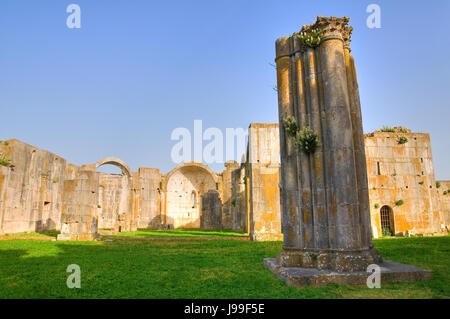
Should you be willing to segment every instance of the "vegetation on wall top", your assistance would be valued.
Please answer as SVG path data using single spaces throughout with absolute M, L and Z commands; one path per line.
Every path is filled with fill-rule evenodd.
M 384 126 L 379 130 L 382 132 L 388 132 L 395 133 L 395 129 L 392 127 L 388 126 Z
M 411 133 L 411 131 L 410 130 L 406 128 L 401 126 L 395 127 L 388 126 L 384 125 L 380 130 L 382 132 L 399 133 Z

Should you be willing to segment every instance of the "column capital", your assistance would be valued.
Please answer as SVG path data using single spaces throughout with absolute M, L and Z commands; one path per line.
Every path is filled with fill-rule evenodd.
M 276 60 L 283 57 L 288 57 L 293 55 L 296 53 L 305 51 L 309 48 L 314 48 L 318 46 L 324 41 L 332 39 L 337 39 L 342 41 L 345 49 L 350 50 L 351 35 L 354 27 L 348 26 L 350 18 L 348 17 L 328 17 L 318 16 L 316 21 L 310 25 L 303 25 L 300 31 L 294 33 L 289 37 L 285 37 L 279 38 L 276 42 Z
M 350 50 L 351 34 L 354 28 L 348 25 L 350 19 L 348 16 L 339 18 L 340 17 L 328 17 L 318 16 L 316 22 L 310 25 L 303 25 L 301 31 L 295 34 L 300 35 L 303 33 L 309 33 L 313 31 L 320 31 L 321 35 L 322 41 L 325 41 L 331 39 L 338 39 L 343 41 L 346 49 Z

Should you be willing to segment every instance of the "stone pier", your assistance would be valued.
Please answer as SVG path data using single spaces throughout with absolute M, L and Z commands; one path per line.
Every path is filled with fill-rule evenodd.
M 348 26 L 349 18 L 323 17 L 319 16 L 314 24 L 305 26 L 291 36 L 278 39 L 276 43 L 276 55 L 279 109 L 281 166 L 280 181 L 281 202 L 284 245 L 276 259 L 266 259 L 264 264 L 281 278 L 296 285 L 336 282 L 343 283 L 362 283 L 367 276 L 366 269 L 370 264 L 378 264 L 383 268 L 384 278 L 404 280 L 425 279 L 431 275 L 429 271 L 415 269 L 415 276 L 397 275 L 412 270 L 383 260 L 380 254 L 372 245 L 364 140 L 356 72 L 353 58 L 350 54 L 350 37 L 353 28 Z M 315 133 L 316 148 L 307 149 L 299 142 L 307 140 L 298 133 L 307 131 Z M 294 120 L 296 135 L 286 124 L 289 119 Z M 310 280 L 319 274 L 320 280 Z

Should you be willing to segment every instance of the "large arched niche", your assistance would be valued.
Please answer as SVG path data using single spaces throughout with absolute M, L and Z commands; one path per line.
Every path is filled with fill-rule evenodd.
M 163 185 L 163 189 L 166 193 L 166 210 L 163 223 L 167 224 L 171 224 L 176 228 L 200 228 L 200 218 L 202 210 L 201 200 L 203 195 L 210 190 L 217 190 L 218 184 L 217 174 L 205 165 L 199 163 L 191 162 L 179 165 L 168 174 Z
M 95 170 L 104 165 L 113 165 L 118 167 L 122 171 L 122 175 L 118 175 L 105 173 L 100 173 L 99 183 L 100 183 L 97 209 L 98 223 L 98 227 L 110 229 L 117 231 L 127 231 L 131 230 L 131 209 L 130 204 L 132 195 L 130 190 L 131 184 L 131 171 L 128 165 L 120 159 L 115 157 L 108 157 L 99 161 L 92 166 Z

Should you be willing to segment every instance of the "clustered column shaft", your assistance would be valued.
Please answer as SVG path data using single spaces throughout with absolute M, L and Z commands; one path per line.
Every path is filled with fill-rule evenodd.
M 355 68 L 349 45 L 352 28 L 347 26 L 349 18 L 319 17 L 313 25 L 303 27 L 301 32 L 276 40 L 276 55 L 280 128 L 282 221 L 284 238 L 284 247 L 278 258 L 280 265 L 309 267 L 347 271 L 362 270 L 369 264 L 381 260 L 381 256 L 373 248 L 371 240 L 370 219 L 362 122 Z M 299 148 L 294 137 L 289 134 L 283 124 L 288 117 L 294 117 L 299 130 L 310 128 L 318 135 L 319 146 L 311 153 L 306 153 Z M 306 42 L 304 36 L 313 33 L 319 34 L 314 45 Z

